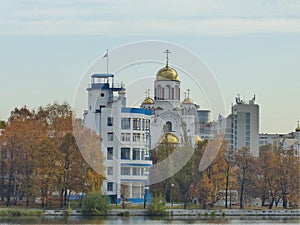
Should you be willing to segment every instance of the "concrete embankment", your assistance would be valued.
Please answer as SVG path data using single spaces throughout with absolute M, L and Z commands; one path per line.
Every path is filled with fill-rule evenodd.
M 244 210 L 234 209 L 212 210 L 207 210 L 193 209 L 189 210 L 181 209 L 167 209 L 168 215 L 171 216 L 228 216 L 291 216 L 300 217 L 300 209 L 286 210 Z M 117 216 L 121 215 L 126 216 L 147 216 L 147 210 L 135 209 L 112 209 L 108 215 L 109 216 Z M 50 216 L 61 216 L 66 215 L 66 212 L 63 210 L 45 210 L 43 215 Z M 81 210 L 73 210 L 69 212 L 68 211 L 68 215 L 73 216 L 81 216 Z

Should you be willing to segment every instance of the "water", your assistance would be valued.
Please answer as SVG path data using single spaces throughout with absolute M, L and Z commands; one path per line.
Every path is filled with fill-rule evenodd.
M 189 217 L 182 217 L 160 218 L 152 218 L 140 216 L 132 217 L 111 217 L 107 218 L 99 217 L 80 217 L 74 216 L 66 217 L 62 217 L 48 216 L 50 217 L 38 218 L 32 217 L 6 218 L 0 217 L 0 225 L 17 224 L 91 224 L 118 225 L 125 224 L 129 225 L 133 224 L 136 225 L 143 224 L 141 225 L 166 224 L 176 224 L 174 225 L 183 224 L 256 224 L 300 224 L 300 217 L 245 217 L 241 218 L 237 217 L 227 217 L 225 218 L 221 217 L 209 218 Z

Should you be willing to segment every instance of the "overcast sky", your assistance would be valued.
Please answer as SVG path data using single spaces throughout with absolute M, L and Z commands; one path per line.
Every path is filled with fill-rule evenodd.
M 178 44 L 196 53 L 212 71 L 223 93 L 226 106 L 226 113 L 230 113 L 230 106 L 238 93 L 247 100 L 256 95 L 256 101 L 260 106 L 260 131 L 274 133 L 288 132 L 294 130 L 300 117 L 299 95 L 296 91 L 300 83 L 299 65 L 300 53 L 300 1 L 296 0 L 191 0 L 153 0 L 149 1 L 135 0 L 116 1 L 92 0 L 0 0 L 0 75 L 1 79 L 0 100 L 0 119 L 7 119 L 14 108 L 26 105 L 32 109 L 55 101 L 72 103 L 79 83 L 84 73 L 97 58 L 101 58 L 107 49 L 113 49 L 129 42 L 148 40 L 166 41 Z M 192 89 L 191 96 L 204 108 L 209 108 L 199 93 Z M 146 74 L 155 76 L 157 69 L 145 66 Z M 128 80 L 121 80 L 125 83 L 135 78 L 136 73 L 128 70 Z M 144 93 L 129 93 L 143 97 Z M 182 80 L 182 85 L 190 86 L 189 83 Z M 151 82 L 148 87 L 152 89 Z

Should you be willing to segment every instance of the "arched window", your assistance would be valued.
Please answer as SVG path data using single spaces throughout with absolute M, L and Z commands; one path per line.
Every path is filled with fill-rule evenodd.
M 169 121 L 166 122 L 167 132 L 172 132 L 172 123 Z
M 177 84 L 175 87 L 175 99 L 177 100 L 181 99 L 179 97 L 179 88 Z
M 157 90 L 157 95 L 158 99 L 161 99 L 162 98 L 161 87 L 162 86 L 158 85 Z
M 174 88 L 172 86 L 171 99 L 174 100 Z
M 165 99 L 170 99 L 170 87 L 168 84 L 166 87 L 166 92 Z

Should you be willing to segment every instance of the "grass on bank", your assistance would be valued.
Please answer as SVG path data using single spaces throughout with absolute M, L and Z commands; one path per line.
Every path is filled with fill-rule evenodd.
M 3 208 L 1 209 L 0 210 L 0 216 L 7 216 L 11 217 L 22 216 L 43 216 L 44 214 L 43 210 L 24 209 L 8 208 Z

